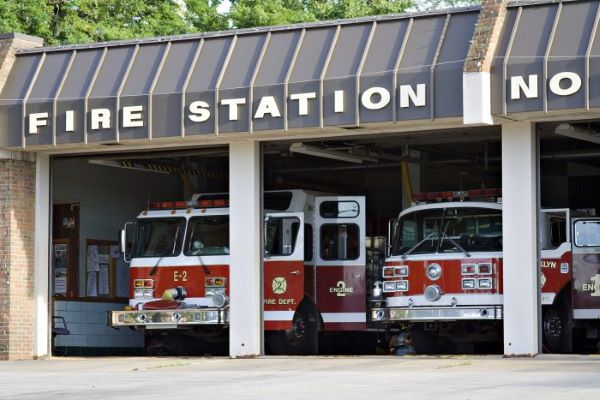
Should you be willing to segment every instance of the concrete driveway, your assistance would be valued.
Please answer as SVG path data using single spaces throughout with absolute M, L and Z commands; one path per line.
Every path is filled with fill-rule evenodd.
M 390 357 L 386 356 L 352 357 L 271 357 L 255 359 L 199 358 L 60 358 L 36 361 L 0 361 L 0 399 L 58 399 L 62 400 L 125 399 L 236 399 L 374 399 L 506 399 L 561 399 L 598 398 L 600 394 L 600 356 L 589 356 L 542 356 L 531 359 L 504 359 L 499 356 L 470 357 Z

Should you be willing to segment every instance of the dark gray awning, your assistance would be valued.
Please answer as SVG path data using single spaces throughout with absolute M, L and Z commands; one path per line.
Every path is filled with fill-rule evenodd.
M 493 62 L 493 112 L 498 115 L 504 115 L 527 112 L 548 112 L 559 110 L 600 108 L 600 39 L 598 35 L 598 26 L 600 15 L 599 1 L 593 1 L 569 1 L 533 4 L 517 2 L 510 5 L 500 43 L 499 51 Z
M 0 125 L 4 131 L 0 136 L 0 147 L 24 147 L 121 141 L 209 134 L 316 128 L 462 116 L 462 74 L 464 62 L 479 12 L 479 8 L 471 7 L 450 12 L 379 17 L 354 20 L 237 31 L 191 36 L 30 50 L 19 54 L 0 99 Z

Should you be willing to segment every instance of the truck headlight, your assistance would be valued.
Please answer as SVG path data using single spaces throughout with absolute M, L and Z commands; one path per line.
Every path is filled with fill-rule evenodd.
M 406 280 L 396 281 L 396 290 L 399 291 L 408 291 L 408 281 Z
M 462 289 L 475 289 L 475 280 L 473 279 L 463 279 L 462 282 Z
M 143 289 L 143 297 L 146 298 L 153 298 L 154 296 L 153 289 Z
M 394 271 L 395 276 L 403 277 L 408 276 L 408 266 L 404 265 L 402 266 L 396 267 Z
M 429 265 L 428 266 L 426 270 L 427 277 L 431 280 L 435 280 L 439 279 L 442 273 L 442 266 L 436 263 L 433 263 Z
M 489 279 L 479 279 L 478 283 L 479 287 L 479 289 L 492 289 L 492 280 L 488 278 Z
M 224 293 L 216 293 L 213 297 L 213 302 L 215 305 L 215 306 L 220 308 L 225 306 L 228 302 L 229 299 L 228 298 Z
M 441 289 L 438 285 L 430 285 L 425 289 L 425 293 L 424 294 L 426 299 L 431 302 L 436 301 L 440 299 L 443 293 Z
M 135 288 L 134 291 L 134 298 L 143 298 L 144 296 L 144 289 L 140 288 Z
M 225 292 L 225 288 L 219 288 L 213 287 L 211 288 L 206 288 L 205 291 L 205 296 L 208 297 L 213 297 L 218 294 L 224 294 Z
M 383 292 L 394 292 L 396 289 L 396 282 L 390 281 L 392 282 L 384 282 L 383 285 Z

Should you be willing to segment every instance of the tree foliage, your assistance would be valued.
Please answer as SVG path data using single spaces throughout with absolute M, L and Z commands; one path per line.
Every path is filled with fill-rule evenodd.
M 154 36 L 174 35 L 193 32 L 223 30 L 231 28 L 241 28 L 347 18 L 395 13 L 407 11 L 478 3 L 478 0 L 232 0 L 228 12 L 220 13 L 219 8 L 224 0 L 0 0 L 0 32 L 20 32 L 42 37 L 47 44 L 83 43 Z

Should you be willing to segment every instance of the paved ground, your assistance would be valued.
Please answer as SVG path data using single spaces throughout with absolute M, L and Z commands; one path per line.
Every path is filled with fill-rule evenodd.
M 235 360 L 223 358 L 60 358 L 37 361 L 20 361 L 0 362 L 0 399 L 58 399 L 62 400 L 125 399 L 209 399 L 213 400 L 242 399 L 333 399 L 337 400 L 360 399 L 378 400 L 389 399 L 515 399 L 519 396 L 527 399 L 595 399 L 600 397 L 600 356 L 543 356 L 532 359 L 504 359 L 498 356 L 472 357 L 372 357 L 277 357 Z

